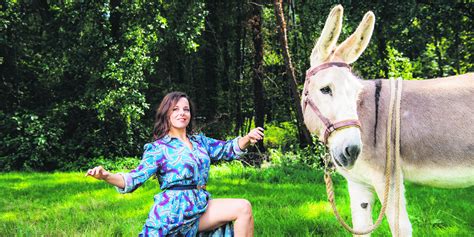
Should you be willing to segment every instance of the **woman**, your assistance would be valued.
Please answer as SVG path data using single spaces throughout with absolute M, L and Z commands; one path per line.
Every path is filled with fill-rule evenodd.
M 113 174 L 105 170 L 100 166 L 88 170 L 86 174 L 114 185 L 120 193 L 132 192 L 154 174 L 158 177 L 162 192 L 154 196 L 154 202 L 140 236 L 195 236 L 200 232 L 217 233 L 212 231 L 219 227 L 226 225 L 228 234 L 232 232 L 232 225 L 227 223 L 234 221 L 233 228 L 235 236 L 253 236 L 253 217 L 250 203 L 244 199 L 210 199 L 210 195 L 205 189 L 208 178 L 210 163 L 223 159 L 230 160 L 238 158 L 248 146 L 262 139 L 264 135 L 262 128 L 255 128 L 246 135 L 226 142 L 217 140 L 200 135 L 190 135 L 193 115 L 193 108 L 187 95 L 181 92 L 171 92 L 165 96 L 156 113 L 153 133 L 155 141 L 144 146 L 145 151 L 140 165 L 129 173 L 123 174 Z

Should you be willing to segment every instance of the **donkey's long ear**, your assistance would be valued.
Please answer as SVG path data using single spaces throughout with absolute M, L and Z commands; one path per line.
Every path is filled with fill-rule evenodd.
M 375 17 L 372 11 L 368 11 L 365 15 L 363 19 L 354 33 L 342 43 L 338 46 L 335 52 L 335 59 L 341 59 L 345 62 L 349 64 L 355 62 L 365 49 L 370 41 L 374 28 L 375 21 Z
M 342 25 L 343 7 L 340 5 L 336 5 L 331 11 L 326 21 L 321 35 L 312 51 L 310 59 L 311 66 L 315 66 L 329 59 L 333 52 L 337 41 L 341 31 Z

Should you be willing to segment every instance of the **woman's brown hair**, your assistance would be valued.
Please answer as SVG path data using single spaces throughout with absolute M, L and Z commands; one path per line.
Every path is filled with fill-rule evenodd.
M 194 107 L 192 102 L 186 94 L 182 92 L 178 92 L 174 91 L 176 92 L 171 92 L 166 95 L 161 102 L 157 110 L 155 115 L 155 119 L 153 131 L 153 139 L 156 140 L 160 139 L 169 133 L 170 127 L 169 117 L 174 107 L 181 98 L 186 98 L 189 102 L 191 118 L 189 123 L 186 129 L 188 134 L 192 133 L 194 113 Z

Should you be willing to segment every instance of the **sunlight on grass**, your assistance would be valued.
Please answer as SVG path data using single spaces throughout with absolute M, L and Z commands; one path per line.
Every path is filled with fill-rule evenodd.
M 70 181 L 83 182 L 90 182 L 91 178 L 89 177 L 84 176 L 84 174 L 80 173 L 70 173 L 66 175 L 65 175 L 62 173 L 55 173 L 53 174 L 53 178 L 52 180 L 54 184 L 66 184 L 72 182 Z
M 122 214 L 121 216 L 125 219 L 134 218 L 138 216 L 147 216 L 151 207 L 151 205 L 150 204 L 150 208 L 146 209 L 139 209 L 128 211 Z
M 105 197 L 110 196 L 111 189 L 113 189 L 112 187 L 109 189 L 101 189 L 89 192 L 88 194 L 92 197 L 98 198 L 102 198 Z
M 17 216 L 15 212 L 5 212 L 0 214 L 0 220 L 3 221 L 12 221 L 17 219 Z
M 458 226 L 448 226 L 450 227 L 440 228 L 434 228 L 435 235 L 438 236 L 462 236 L 463 231 L 460 230 Z
M 117 192 L 113 186 L 77 173 L 0 173 L 0 189 L 5 190 L 0 197 L 0 236 L 136 236 L 140 231 L 153 204 L 153 196 L 160 192 L 159 184 L 156 179 L 151 179 L 133 193 L 124 195 Z M 252 203 L 255 220 L 255 236 L 351 236 L 338 223 L 327 200 L 321 171 L 309 168 L 288 166 L 259 169 L 232 163 L 228 165 L 212 166 L 208 187 L 213 198 L 246 198 Z M 447 190 L 407 184 L 408 210 L 413 227 L 413 236 L 474 236 L 474 205 L 472 197 L 473 187 L 465 189 Z M 350 223 L 350 212 L 347 185 L 341 176 L 334 176 L 338 210 L 346 221 Z M 391 236 L 385 219 L 381 227 L 374 232 L 372 236 Z M 375 205 L 374 216 L 378 214 L 379 206 Z
M 25 183 L 21 182 L 23 183 L 18 183 L 13 186 L 14 189 L 19 190 L 27 189 L 31 187 L 32 186 L 28 183 Z
M 299 209 L 299 213 L 303 215 L 305 217 L 309 219 L 313 219 L 321 217 L 323 215 L 332 215 L 332 210 L 330 204 L 327 202 L 319 201 L 321 202 L 312 202 L 306 203 L 300 206 Z

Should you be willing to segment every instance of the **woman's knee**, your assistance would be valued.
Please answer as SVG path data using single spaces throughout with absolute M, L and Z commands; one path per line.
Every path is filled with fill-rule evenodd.
M 241 215 L 250 216 L 252 215 L 252 208 L 251 204 L 248 200 L 244 199 L 239 199 L 239 211 Z

